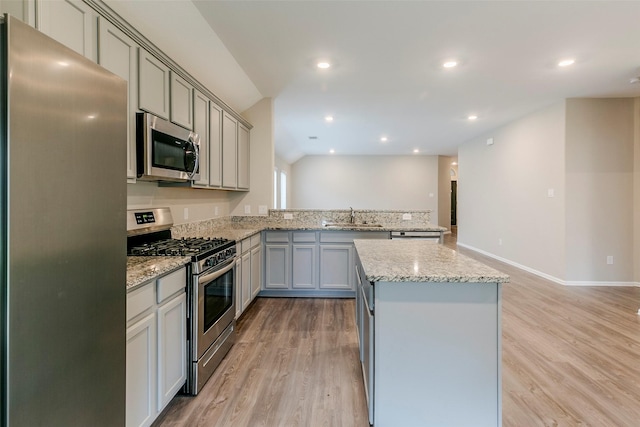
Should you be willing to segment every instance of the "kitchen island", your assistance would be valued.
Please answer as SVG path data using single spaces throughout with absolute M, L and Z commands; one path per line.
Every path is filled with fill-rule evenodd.
M 509 281 L 507 275 L 440 245 L 429 241 L 393 240 L 355 240 L 358 289 L 356 313 L 360 343 L 360 354 L 369 406 L 369 421 L 377 427 L 401 426 L 501 426 L 501 284 Z

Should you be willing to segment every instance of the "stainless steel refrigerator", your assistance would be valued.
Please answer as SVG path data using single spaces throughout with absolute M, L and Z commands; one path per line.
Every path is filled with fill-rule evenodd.
M 126 175 L 127 101 L 125 81 L 16 19 L 5 16 L 0 28 L 0 110 L 0 246 L 2 337 L 2 425 L 13 426 L 120 426 L 125 424 Z

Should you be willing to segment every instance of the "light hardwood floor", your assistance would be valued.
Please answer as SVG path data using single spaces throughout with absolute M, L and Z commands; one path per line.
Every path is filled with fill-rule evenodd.
M 503 423 L 504 427 L 565 426 L 631 427 L 640 426 L 640 317 L 636 314 L 640 304 L 640 288 L 564 287 L 468 250 L 459 249 L 465 254 L 503 271 L 511 276 L 511 282 L 503 286 Z M 290 426 L 367 427 L 366 407 L 358 358 L 354 316 L 354 301 L 339 299 L 271 299 L 259 298 L 238 322 L 238 340 L 198 397 L 177 396 L 154 425 L 159 426 L 217 426 L 224 427 L 261 426 Z M 447 237 L 445 244 L 455 248 L 455 238 Z

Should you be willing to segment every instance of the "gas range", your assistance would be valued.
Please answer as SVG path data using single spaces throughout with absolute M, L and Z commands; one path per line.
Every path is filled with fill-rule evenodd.
M 127 256 L 190 256 L 192 263 L 192 273 L 197 274 L 223 263 L 235 257 L 236 251 L 235 241 L 222 238 L 172 238 L 170 229 L 173 224 L 170 208 L 156 208 L 143 210 L 127 210 L 127 228 L 128 232 L 127 245 Z

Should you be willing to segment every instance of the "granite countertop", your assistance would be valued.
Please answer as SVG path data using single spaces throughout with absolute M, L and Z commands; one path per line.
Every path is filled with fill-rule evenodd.
M 126 288 L 128 292 L 149 281 L 184 266 L 190 262 L 191 257 L 171 256 L 154 256 L 150 257 L 142 256 L 127 256 Z
M 367 280 L 371 282 L 430 282 L 471 283 L 504 283 L 509 281 L 509 276 L 444 246 L 435 242 L 420 240 L 363 240 L 355 239 L 354 243 L 365 272 Z
M 341 226 L 324 227 L 320 224 L 291 220 L 273 222 L 266 221 L 262 223 L 258 222 L 249 227 L 225 226 L 206 231 L 200 230 L 195 233 L 196 237 L 223 238 L 239 242 L 264 230 L 304 230 L 327 231 L 382 231 L 386 232 L 395 231 L 438 231 L 443 232 L 448 229 L 436 225 L 412 226 L 405 227 L 397 226 L 370 227 L 357 224 L 345 224 Z M 191 257 L 151 257 L 129 256 L 127 260 L 127 277 L 126 290 L 130 291 L 149 281 L 189 263 Z

